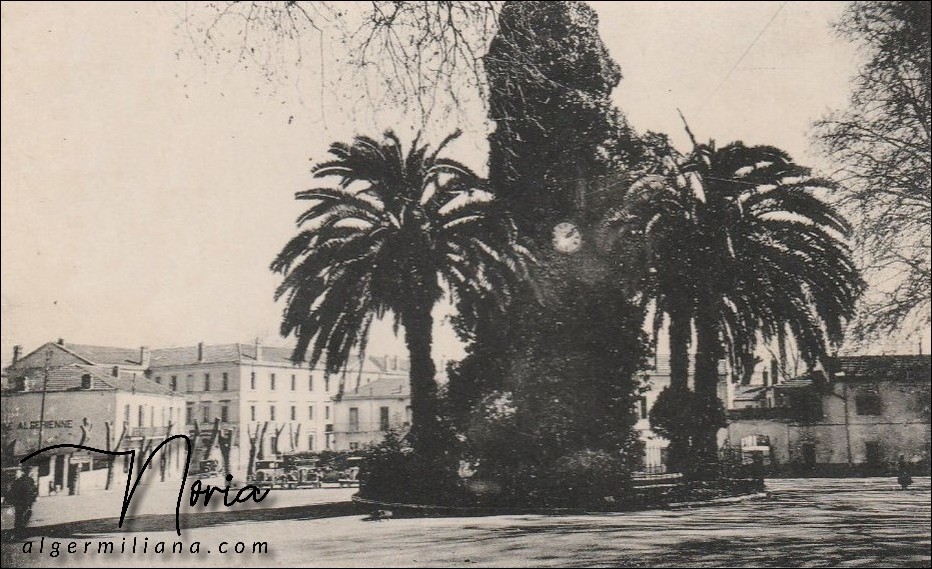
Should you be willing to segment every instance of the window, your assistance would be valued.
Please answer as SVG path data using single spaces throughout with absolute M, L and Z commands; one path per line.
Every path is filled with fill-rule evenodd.
M 648 419 L 647 399 L 644 395 L 638 398 L 636 405 L 636 409 L 637 415 L 639 419 Z
M 204 377 L 204 391 L 210 391 L 210 374 L 205 372 Z
M 330 418 L 330 407 L 329 405 L 325 405 L 325 420 L 329 420 Z
M 310 451 L 314 451 L 315 449 L 315 436 L 313 435 L 309 435 L 308 438 L 308 450 Z
M 274 421 L 275 420 L 276 410 L 275 405 L 271 405 L 270 408 L 270 412 L 269 416 L 270 420 Z
M 130 420 L 130 405 L 128 404 L 124 406 L 124 415 L 123 420 L 125 424 L 128 424 Z
M 811 442 L 804 442 L 800 447 L 803 463 L 809 468 L 815 467 L 817 459 L 816 454 L 816 445 Z
M 172 374 L 170 381 L 170 389 L 173 391 L 178 391 L 178 387 L 177 376 L 173 375 Z
M 220 420 L 225 423 L 229 421 L 229 408 L 227 403 L 222 403 L 220 409 Z
M 270 376 L 270 390 L 274 391 L 276 388 L 276 377 L 275 373 L 271 373 Z
M 155 381 L 157 384 L 161 384 L 162 381 L 161 376 L 155 376 Z
M 229 376 L 227 372 L 223 372 L 222 375 L 222 390 L 227 391 L 229 390 Z
M 874 393 L 861 393 L 856 395 L 855 400 L 856 411 L 858 415 L 873 416 L 881 415 L 881 401 L 880 396 Z
M 145 419 L 144 412 L 144 406 L 139 404 L 137 411 L 138 411 L 137 416 L 137 426 L 142 427 L 144 426 Z
M 292 405 L 290 408 L 290 420 L 292 421 L 296 421 L 296 406 Z
M 292 374 L 291 377 L 291 390 L 294 391 L 296 390 L 296 375 Z
M 349 445 L 349 450 L 350 450 L 354 451 L 359 450 L 359 443 L 357 442 L 350 442 Z
M 193 424 L 194 420 L 194 403 L 188 402 L 186 405 L 186 419 L 185 424 Z
M 314 419 L 314 406 L 312 405 L 308 407 L 308 420 L 313 421 Z
M 329 376 L 325 376 L 324 381 L 325 379 L 325 391 L 328 392 L 329 392 L 330 388 L 330 380 Z
M 312 374 L 310 377 L 309 375 L 308 386 L 308 390 L 313 392 L 314 388 L 314 379 Z
M 275 435 L 271 436 L 270 441 L 271 451 L 273 455 L 277 455 L 279 451 L 278 450 L 278 444 L 279 438 Z
M 255 372 L 251 372 L 250 377 L 250 389 L 255 391 L 256 387 L 256 374 Z
M 209 423 L 211 418 L 211 407 L 209 403 L 204 403 L 202 409 L 202 418 L 204 423 Z
M 385 406 L 381 406 L 379 412 L 380 410 L 380 419 L 379 417 L 380 430 L 385 431 L 389 430 L 389 407 Z
M 170 407 L 169 410 L 169 424 L 174 424 L 175 417 L 174 414 L 174 407 Z
M 865 442 L 865 455 L 867 464 L 873 466 L 878 466 L 884 463 L 884 454 L 880 443 L 875 441 Z
M 405 413 L 405 421 L 404 426 L 406 427 L 411 425 L 412 419 L 412 409 L 410 405 L 406 406 Z
M 256 406 L 254 405 L 250 405 L 250 420 L 252 421 L 256 421 Z
M 349 431 L 359 431 L 359 410 L 355 407 L 351 407 L 349 410 Z

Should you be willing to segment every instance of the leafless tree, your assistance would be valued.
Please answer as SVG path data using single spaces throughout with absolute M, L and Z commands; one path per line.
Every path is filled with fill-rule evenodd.
M 268 79 L 290 80 L 302 66 L 309 66 L 320 75 L 320 97 L 331 86 L 340 86 L 343 96 L 356 96 L 375 106 L 398 104 L 417 111 L 423 122 L 458 107 L 462 98 L 482 94 L 485 84 L 481 58 L 496 29 L 496 17 L 502 3 L 489 1 L 432 1 L 422 2 L 376 1 L 351 3 L 320 1 L 231 1 L 203 3 L 186 2 L 179 30 L 190 42 L 190 48 L 201 58 L 219 60 L 231 58 L 240 65 L 257 69 Z M 358 85 L 361 89 L 347 89 L 348 84 Z
M 847 190 L 841 199 L 858 225 L 858 244 L 867 278 L 873 289 L 862 311 L 856 331 L 861 342 L 873 340 L 882 335 L 901 333 L 908 337 L 924 330 L 930 322 L 930 222 L 932 218 L 932 196 L 930 192 L 930 35 L 930 4 L 926 2 L 853 2 L 836 26 L 837 33 L 857 44 L 867 59 L 856 76 L 848 109 L 830 115 L 816 124 L 816 138 L 825 152 L 838 166 L 836 176 Z

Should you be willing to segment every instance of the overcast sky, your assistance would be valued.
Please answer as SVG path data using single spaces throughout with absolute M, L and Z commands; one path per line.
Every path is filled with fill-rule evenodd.
M 267 265 L 293 232 L 299 208 L 292 193 L 308 186 L 309 158 L 322 156 L 327 144 L 358 131 L 372 135 L 389 126 L 406 133 L 410 127 L 390 109 L 364 119 L 339 107 L 337 83 L 320 99 L 320 71 L 336 70 L 340 63 L 307 55 L 302 68 L 270 83 L 254 69 L 203 61 L 178 29 L 180 5 L 3 3 L 2 12 L 2 356 L 6 363 L 13 343 L 30 349 L 61 336 L 70 342 L 153 347 L 208 342 L 282 342 L 277 333 L 281 308 L 271 298 L 278 279 Z M 804 162 L 813 163 L 806 136 L 812 121 L 845 101 L 856 58 L 851 47 L 833 37 L 829 23 L 840 14 L 842 3 L 615 3 L 597 3 L 603 40 L 625 76 L 614 98 L 636 128 L 668 132 L 681 146 L 685 141 L 676 107 L 682 108 L 698 138 L 775 144 Z M 484 168 L 484 123 L 467 111 L 460 125 L 467 134 L 454 150 L 476 168 Z M 403 345 L 382 327 L 369 353 L 399 350 Z M 456 344 L 440 341 L 434 355 L 459 356 Z

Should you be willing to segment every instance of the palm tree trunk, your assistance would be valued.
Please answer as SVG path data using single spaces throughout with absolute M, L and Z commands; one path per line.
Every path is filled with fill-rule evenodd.
M 675 311 L 670 313 L 669 337 L 670 349 L 670 389 L 685 392 L 689 391 L 688 382 L 689 348 L 691 341 L 691 319 L 688 312 Z M 681 472 L 688 464 L 691 451 L 690 439 L 692 434 L 689 430 L 692 423 L 687 412 L 677 432 L 671 432 L 668 450 L 667 466 L 671 471 Z M 679 400 L 688 400 L 684 397 Z
M 670 313 L 669 339 L 670 345 L 670 373 L 671 387 L 675 389 L 688 389 L 688 370 L 689 348 L 691 341 L 691 320 L 688 314 L 677 313 Z
M 430 441 L 437 435 L 437 388 L 435 378 L 436 369 L 431 355 L 433 319 L 431 313 L 432 305 L 424 302 L 415 302 L 410 304 L 401 317 L 405 330 L 405 340 L 410 360 L 410 378 L 412 413 L 411 437 L 417 451 L 429 453 L 434 449 Z
M 721 350 L 717 318 L 707 310 L 701 311 L 696 321 L 697 339 L 697 348 L 695 358 L 695 387 L 697 408 L 697 430 L 693 440 L 696 457 L 701 464 L 711 466 L 717 462 L 718 447 L 717 438 L 719 422 L 714 412 L 718 404 L 718 362 Z

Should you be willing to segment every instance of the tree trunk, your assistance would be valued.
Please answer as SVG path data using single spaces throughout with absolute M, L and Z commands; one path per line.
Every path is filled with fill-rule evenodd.
M 671 387 L 675 389 L 688 389 L 688 381 L 689 348 L 691 343 L 691 319 L 688 314 L 672 313 L 670 317 L 669 335 L 670 351 L 670 373 Z
M 127 433 L 128 427 L 128 423 L 124 422 L 120 437 L 114 443 L 113 438 L 114 434 L 112 430 L 111 424 L 109 421 L 105 423 L 106 431 L 106 436 L 107 450 L 115 451 L 119 449 Z M 105 488 L 107 490 L 111 489 L 113 483 L 115 463 L 116 456 L 112 455 L 108 455 L 107 474 Z
M 670 389 L 685 392 L 689 392 L 688 381 L 689 353 L 692 331 L 691 318 L 688 312 L 673 311 L 670 315 L 669 335 L 670 351 Z M 691 440 L 693 435 L 690 431 L 693 423 L 687 413 L 683 418 L 679 432 L 670 434 L 670 440 L 667 452 L 667 465 L 672 471 L 680 472 L 684 470 L 688 464 L 692 453 Z M 684 396 L 681 400 L 688 400 Z
M 695 387 L 697 408 L 697 432 L 693 442 L 695 452 L 700 463 L 711 466 L 717 463 L 717 435 L 720 424 L 718 418 L 712 411 L 718 406 L 718 362 L 720 358 L 721 349 L 717 319 L 706 311 L 701 311 L 696 321 L 697 339 L 697 348 L 695 358 Z
M 431 356 L 433 320 L 429 303 L 418 302 L 410 304 L 401 317 L 405 330 L 405 340 L 410 359 L 410 379 L 412 414 L 411 436 L 416 451 L 430 453 L 435 450 L 433 442 L 438 433 L 437 404 L 437 387 L 435 379 L 435 366 Z
M 231 474 L 230 455 L 233 437 L 233 430 L 229 429 L 219 435 L 218 440 L 218 445 L 221 455 L 223 466 L 224 475 L 225 477 Z

